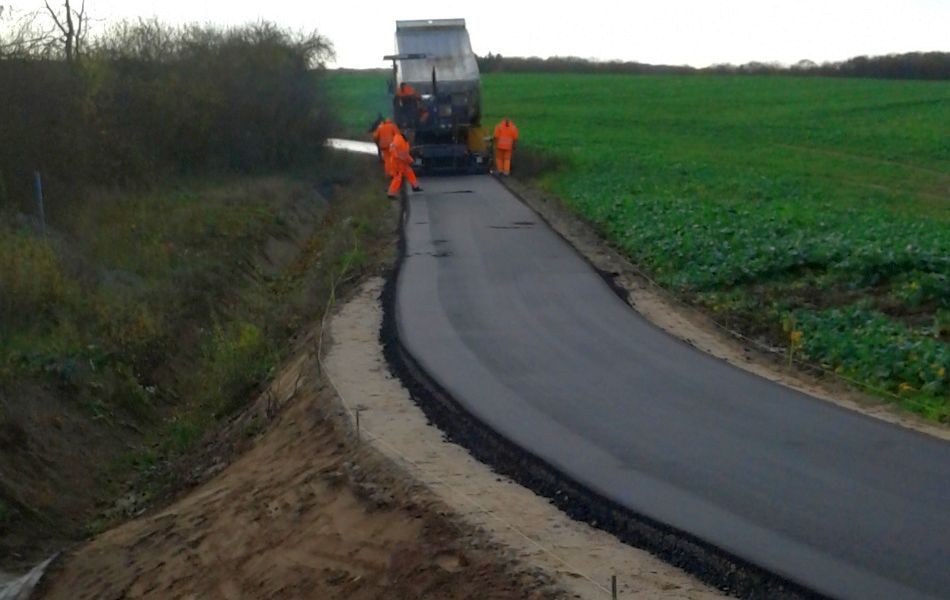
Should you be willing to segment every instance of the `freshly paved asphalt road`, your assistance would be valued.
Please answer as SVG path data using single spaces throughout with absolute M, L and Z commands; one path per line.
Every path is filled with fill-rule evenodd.
M 397 284 L 396 314 L 400 340 L 421 366 L 479 420 L 595 492 L 820 593 L 840 598 L 903 600 L 950 597 L 950 444 L 833 406 L 766 381 L 698 351 L 658 330 L 620 300 L 584 260 L 495 180 L 484 176 L 424 179 L 425 192 L 411 195 L 407 224 L 407 254 Z

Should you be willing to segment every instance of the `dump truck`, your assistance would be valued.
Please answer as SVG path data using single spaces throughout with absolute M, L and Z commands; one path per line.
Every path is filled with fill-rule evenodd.
M 396 54 L 384 56 L 385 60 L 392 60 L 392 75 L 389 86 L 393 99 L 393 120 L 410 141 L 414 160 L 413 168 L 422 172 L 434 174 L 487 172 L 490 163 L 488 151 L 481 126 L 480 81 L 476 57 L 472 50 L 464 19 L 397 21 L 395 37 Z

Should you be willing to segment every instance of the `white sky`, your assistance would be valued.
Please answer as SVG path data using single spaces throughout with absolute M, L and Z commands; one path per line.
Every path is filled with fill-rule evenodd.
M 316 29 L 333 41 L 337 55 L 336 66 L 359 68 L 386 66 L 380 57 L 392 51 L 396 19 L 465 17 L 475 53 L 493 52 L 508 56 L 567 56 L 700 66 L 724 62 L 774 61 L 790 63 L 807 58 L 819 62 L 859 56 L 912 51 L 950 50 L 950 0 L 675 0 L 631 1 L 586 0 L 571 2 L 523 2 L 487 0 L 468 2 L 317 0 L 166 0 L 158 2 L 139 0 L 87 0 L 87 10 L 97 20 L 156 16 L 169 22 L 209 22 L 232 25 L 262 19 L 301 29 Z M 17 8 L 43 5 L 41 0 L 0 0 Z M 444 5 L 458 7 L 444 12 L 432 8 Z

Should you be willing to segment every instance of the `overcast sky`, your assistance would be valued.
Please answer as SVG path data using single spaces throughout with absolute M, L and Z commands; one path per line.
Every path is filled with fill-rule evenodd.
M 699 66 L 725 62 L 773 61 L 792 63 L 805 58 L 817 61 L 846 59 L 855 55 L 934 50 L 950 51 L 950 0 L 680 0 L 626 1 L 589 0 L 561 3 L 540 13 L 536 7 L 555 3 L 482 0 L 474 2 L 414 2 L 339 0 L 324 2 L 313 0 L 203 0 L 86 0 L 88 10 L 97 20 L 155 16 L 175 23 L 195 21 L 234 25 L 263 18 L 297 28 L 317 30 L 332 40 L 338 57 L 335 66 L 360 68 L 385 66 L 380 57 L 392 51 L 396 19 L 465 17 L 476 54 L 498 53 L 510 56 L 573 56 Z M 18 9 L 43 4 L 32 0 L 11 0 Z M 443 12 L 437 7 L 445 5 L 457 7 Z

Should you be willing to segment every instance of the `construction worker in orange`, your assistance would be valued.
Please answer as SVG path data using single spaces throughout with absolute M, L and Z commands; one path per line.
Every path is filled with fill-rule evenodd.
M 402 184 L 404 175 L 409 182 L 414 192 L 422 191 L 422 188 L 418 186 L 416 176 L 411 166 L 413 159 L 410 153 L 410 146 L 407 140 L 401 133 L 397 132 L 390 147 L 390 153 L 391 169 L 390 176 L 392 177 L 388 192 L 389 198 L 396 198 Z
M 408 83 L 402 82 L 398 87 L 395 93 L 396 99 L 397 119 L 403 126 L 413 128 L 417 125 L 419 119 L 421 95 Z
M 417 92 L 410 84 L 406 82 L 402 82 L 396 92 L 396 95 L 401 97 L 418 96 Z
M 373 133 L 373 138 L 377 146 L 379 152 L 379 156 L 384 165 L 385 172 L 388 176 L 392 176 L 392 168 L 391 164 L 390 147 L 395 137 L 399 132 L 398 128 L 388 116 L 379 124 Z
M 495 126 L 493 134 L 496 171 L 498 174 L 510 175 L 510 165 L 512 152 L 514 144 L 518 137 L 519 133 L 517 128 L 513 122 L 506 116 Z

